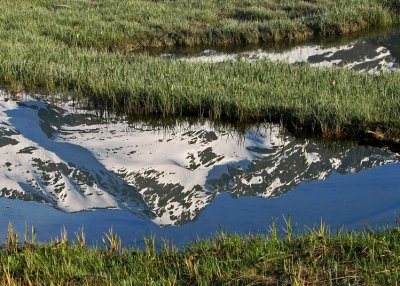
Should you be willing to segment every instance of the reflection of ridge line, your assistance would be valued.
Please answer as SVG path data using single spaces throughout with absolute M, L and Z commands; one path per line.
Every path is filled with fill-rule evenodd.
M 36 112 L 23 106 L 18 106 L 17 108 L 5 111 L 5 114 L 9 116 L 9 121 L 20 133 L 25 138 L 33 142 L 43 150 L 49 151 L 56 156 L 56 160 L 60 160 L 70 166 L 76 166 L 75 170 L 86 170 L 97 186 L 102 186 L 97 184 L 96 176 L 100 173 L 108 178 L 108 183 L 113 185 L 114 195 L 117 195 L 115 187 L 129 186 L 120 178 L 109 171 L 87 150 L 80 146 L 65 142 L 54 141 L 48 138 L 43 131 L 38 120 Z M 67 176 L 60 170 L 60 174 L 68 185 L 70 190 L 69 195 L 78 195 L 80 202 L 87 206 L 83 209 L 96 207 L 91 200 L 87 201 L 88 197 L 85 195 L 85 191 L 77 183 Z M 71 206 L 66 204 L 66 202 L 50 191 L 47 185 L 43 184 L 39 174 L 34 174 L 35 180 L 41 190 L 46 192 L 47 196 L 52 197 L 53 205 L 62 210 L 70 209 Z M 105 202 L 102 198 L 102 203 L 106 208 L 110 207 L 110 203 L 115 199 L 108 195 Z M 96 200 L 108 193 L 99 189 L 102 193 L 98 193 Z M 139 200 L 136 199 L 135 204 L 139 203 L 139 205 L 145 206 L 145 204 Z M 57 202 L 62 202 L 66 205 L 64 207 L 60 206 Z M 36 118 L 28 122 L 25 120 L 29 118 Z M 28 100 L 27 105 L 32 104 Z M 128 210 L 138 212 L 131 209 Z M 47 161 L 42 162 L 46 164 Z M 71 192 L 73 188 L 74 192 Z M 110 188 L 108 191 L 112 191 Z
M 63 142 L 52 140 L 45 136 L 43 123 L 53 126 L 51 108 L 38 114 L 27 107 L 20 107 L 12 112 L 11 122 L 17 127 L 35 114 L 34 128 L 43 132 L 34 135 L 36 140 L 45 140 L 44 144 L 38 144 L 42 152 L 51 152 L 56 156 L 58 151 L 68 152 L 62 158 L 58 156 L 56 161 L 71 161 L 69 167 L 75 164 L 73 172 L 85 169 L 95 178 L 95 183 L 103 188 L 110 187 L 118 194 L 119 203 L 129 210 L 129 188 L 141 189 L 144 211 L 139 210 L 138 215 L 148 218 L 156 223 L 166 225 L 180 225 L 195 220 L 219 193 L 228 192 L 232 197 L 257 196 L 275 197 L 291 191 L 299 184 L 324 178 L 334 170 L 341 172 L 357 171 L 387 162 L 390 154 L 381 149 L 347 145 L 343 142 L 330 147 L 312 139 L 299 139 L 281 131 L 279 126 L 269 125 L 261 132 L 258 126 L 247 131 L 243 137 L 243 148 L 237 148 L 239 143 L 224 132 L 217 134 L 209 130 L 213 127 L 206 123 L 193 126 L 194 133 L 181 138 L 182 134 L 176 133 L 168 135 L 170 140 L 159 141 L 160 137 L 151 130 L 145 131 L 133 131 L 122 138 L 120 134 L 126 129 L 117 122 L 112 136 L 106 133 L 93 136 L 88 132 L 81 132 L 77 136 L 67 135 L 57 138 Z M 189 151 L 198 154 L 207 149 L 214 154 L 202 161 L 202 167 L 198 170 L 188 171 L 181 166 L 190 160 L 186 156 Z M 71 182 L 81 185 L 85 182 L 63 170 L 61 176 L 70 176 Z M 216 137 L 199 142 L 198 138 L 212 132 Z M 135 160 L 126 160 L 128 151 L 141 150 L 134 155 Z M 59 130 L 64 130 L 63 120 L 67 115 L 62 114 L 59 119 Z M 213 158 L 224 155 L 226 159 L 217 163 Z M 89 163 L 93 168 L 87 168 L 84 159 L 91 155 Z M 370 156 L 372 161 L 360 164 L 361 159 Z M 74 130 L 87 131 L 91 126 L 79 128 L 75 126 Z M 193 137 L 197 138 L 194 146 L 189 144 Z M 340 163 L 331 162 L 331 158 L 339 158 Z M 260 184 L 254 183 L 253 178 L 260 179 Z M 107 143 L 102 141 L 104 138 L 111 139 Z M 117 190 L 122 185 L 128 189 Z M 68 120 L 73 119 L 73 115 L 69 114 Z M 75 157 L 70 160 L 71 151 Z M 270 191 L 265 188 L 275 186 Z M 129 148 L 126 153 L 123 148 Z M 84 126 L 85 121 L 79 123 Z M 145 149 L 150 145 L 152 149 Z

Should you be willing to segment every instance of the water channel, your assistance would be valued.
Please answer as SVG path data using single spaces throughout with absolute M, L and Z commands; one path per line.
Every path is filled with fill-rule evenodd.
M 143 246 L 142 237 L 154 234 L 158 239 L 165 238 L 180 246 L 199 237 L 206 238 L 221 230 L 231 233 L 266 233 L 272 220 L 276 220 L 280 228 L 284 223 L 284 216 L 290 215 L 296 231 L 303 231 L 305 225 L 312 227 L 324 220 L 331 229 L 376 228 L 395 224 L 400 207 L 400 156 L 389 149 L 361 145 L 357 142 L 341 141 L 326 141 L 316 138 L 297 138 L 277 124 L 264 123 L 242 129 L 201 120 L 180 120 L 167 126 L 143 121 L 129 122 L 124 118 L 101 119 L 91 112 L 74 109 L 70 103 L 52 105 L 32 95 L 15 101 L 4 91 L 0 97 L 0 239 L 4 239 L 9 220 L 21 234 L 25 227 L 36 226 L 39 240 L 44 241 L 59 234 L 63 224 L 71 236 L 83 226 L 89 243 L 100 243 L 101 237 L 110 227 L 121 236 L 125 245 Z M 228 60 L 281 60 L 293 63 L 307 62 L 315 66 L 351 68 L 365 72 L 393 71 L 400 67 L 400 32 L 390 32 L 342 40 L 337 43 L 310 43 L 278 50 L 274 47 L 248 47 L 229 52 L 219 49 L 169 51 L 160 55 L 165 58 L 179 60 L 217 62 Z
M 300 44 L 272 44 L 255 46 L 221 47 L 176 48 L 172 48 L 168 50 L 152 50 L 151 54 L 167 59 L 174 60 L 182 60 L 192 62 L 202 62 L 217 63 L 221 62 L 242 60 L 247 61 L 267 60 L 274 61 L 280 61 L 295 64 L 307 63 L 313 66 L 322 67 L 334 67 L 347 68 L 360 71 L 371 72 L 391 71 L 400 69 L 400 27 L 395 27 L 387 30 L 370 32 L 370 34 L 359 36 L 354 35 L 337 39 L 315 39 L 306 43 Z

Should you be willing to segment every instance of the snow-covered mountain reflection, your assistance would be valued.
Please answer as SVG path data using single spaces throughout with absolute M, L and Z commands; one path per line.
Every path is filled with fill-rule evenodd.
M 322 142 L 312 139 L 297 139 L 277 125 L 265 124 L 239 135 L 228 128 L 216 126 L 207 121 L 190 124 L 184 121 L 170 128 L 157 128 L 147 123 L 127 124 L 125 120 L 102 121 L 92 114 L 74 111 L 67 105 L 55 107 L 33 99 L 17 102 L 3 96 L 0 101 L 0 197 L 42 202 L 66 212 L 73 212 L 98 209 L 124 209 L 160 225 L 180 225 L 195 220 L 220 192 L 226 192 L 235 197 L 245 196 L 276 197 L 291 191 L 300 183 L 326 179 L 332 172 L 352 173 L 398 160 L 397 155 L 383 149 L 360 146 L 354 143 Z
M 221 49 L 207 49 L 200 52 L 187 54 L 180 52 L 175 52 L 162 54 L 161 57 L 169 59 L 174 59 L 192 62 L 203 62 L 216 63 L 241 60 L 249 61 L 264 60 L 278 61 L 293 64 L 304 63 L 308 63 L 313 66 L 322 67 L 343 67 L 359 71 L 372 72 L 391 71 L 400 69 L 400 32 L 391 32 L 386 34 L 384 33 L 377 35 L 354 40 L 350 40 L 345 43 L 314 43 L 294 46 L 290 48 L 281 49 L 269 48 L 244 48 L 238 51 L 232 51 Z

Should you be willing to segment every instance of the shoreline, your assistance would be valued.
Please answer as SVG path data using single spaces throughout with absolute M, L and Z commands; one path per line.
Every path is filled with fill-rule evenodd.
M 307 229 L 306 234 L 294 234 L 289 217 L 285 228 L 280 233 L 273 222 L 267 235 L 248 236 L 230 235 L 219 233 L 210 239 L 199 240 L 180 249 L 176 248 L 173 243 L 165 240 L 159 251 L 154 237 L 144 238 L 145 250 L 122 248 L 120 237 L 111 230 L 103 236 L 103 247 L 91 248 L 86 246 L 84 231 L 77 232 L 75 240 L 68 240 L 65 228 L 58 238 L 44 244 L 38 244 L 35 240 L 35 231 L 26 231 L 24 241 L 20 243 L 13 227 L 9 225 L 7 238 L 0 253 L 0 261 L 2 269 L 1 282 L 8 285 L 42 285 L 46 284 L 67 285 L 114 285 L 119 284 L 150 285 L 186 285 L 190 284 L 217 285 L 229 284 L 238 285 L 258 284 L 269 285 L 282 284 L 286 285 L 333 284 L 393 285 L 397 282 L 400 270 L 398 266 L 400 254 L 398 244 L 400 237 L 399 226 L 373 231 L 330 232 L 329 228 L 321 222 L 320 228 Z
M 268 61 L 223 63 L 219 64 L 174 62 L 145 56 L 133 56 L 128 59 L 117 55 L 105 55 L 99 64 L 96 57 L 84 57 L 87 62 L 77 75 L 73 63 L 65 63 L 33 67 L 21 64 L 18 76 L 12 75 L 14 64 L 2 67 L 8 80 L 1 83 L 15 97 L 25 91 L 44 95 L 61 94 L 72 96 L 77 101 L 85 102 L 86 107 L 98 111 L 102 114 L 113 114 L 139 118 L 148 116 L 163 117 L 191 117 L 208 118 L 212 120 L 251 123 L 263 122 L 280 123 L 293 132 L 307 133 L 321 135 L 326 138 L 370 138 L 389 143 L 399 144 L 400 113 L 398 107 L 400 103 L 399 91 L 400 73 L 395 72 L 372 75 L 338 68 L 324 69 L 303 65 L 299 66 Z

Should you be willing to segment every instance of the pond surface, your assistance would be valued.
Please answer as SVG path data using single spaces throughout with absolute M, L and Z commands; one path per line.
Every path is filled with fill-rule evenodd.
M 360 145 L 355 142 L 326 142 L 316 139 L 296 138 L 278 125 L 264 124 L 249 128 L 245 131 L 204 121 L 190 122 L 186 121 L 164 126 L 141 122 L 129 124 L 123 119 L 102 120 L 89 112 L 74 110 L 69 103 L 53 106 L 32 97 L 15 102 L 2 93 L 0 102 L 0 239 L 4 239 L 9 220 L 22 233 L 26 225 L 37 227 L 38 239 L 43 241 L 58 235 L 63 224 L 71 236 L 83 225 L 89 243 L 96 243 L 111 226 L 122 237 L 124 244 L 142 246 L 142 238 L 151 234 L 171 240 L 178 246 L 194 240 L 198 237 L 208 237 L 220 230 L 245 234 L 265 233 L 274 218 L 280 227 L 284 222 L 283 216 L 291 215 L 296 231 L 303 231 L 305 226 L 319 225 L 321 218 L 333 229 L 344 227 L 349 229 L 393 225 L 400 207 L 400 167 L 398 154 L 386 149 Z
M 212 48 L 203 48 L 171 49 L 166 52 L 161 52 L 153 51 L 153 54 L 157 54 L 163 58 L 177 60 L 183 60 L 191 62 L 206 62 L 215 63 L 240 60 L 251 61 L 267 59 L 273 61 L 281 61 L 294 64 L 304 63 L 308 63 L 313 66 L 324 67 L 344 67 L 360 71 L 373 72 L 398 70 L 400 67 L 400 26 L 396 28 L 382 31 L 376 31 L 367 35 L 357 37 L 355 36 L 337 39 L 326 39 L 314 40 L 304 44 L 298 45 L 275 45 L 245 46 L 233 48 L 226 47 Z

